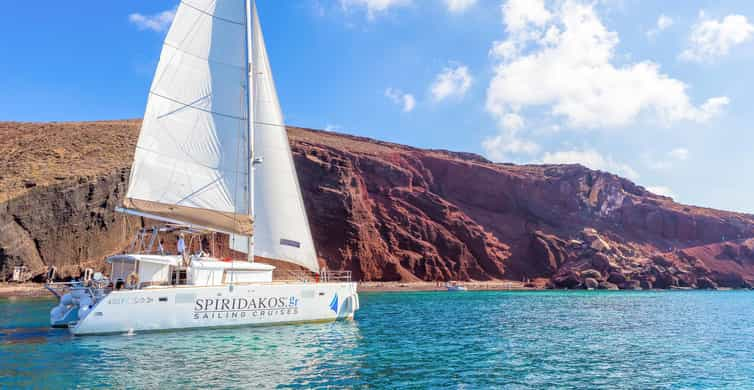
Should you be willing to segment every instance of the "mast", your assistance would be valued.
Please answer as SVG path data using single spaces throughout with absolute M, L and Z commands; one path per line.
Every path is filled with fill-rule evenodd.
M 248 95 L 247 100 L 248 142 L 249 151 L 248 156 L 248 167 L 249 181 L 248 185 L 249 211 L 253 224 L 255 214 L 254 195 L 254 145 L 254 125 L 255 117 L 254 106 L 255 102 L 254 69 L 255 65 L 252 61 L 252 57 L 253 49 L 252 45 L 253 39 L 253 17 L 255 4 L 255 0 L 245 0 L 246 22 L 246 55 Z M 254 233 L 247 238 L 248 245 L 247 258 L 249 262 L 254 262 Z

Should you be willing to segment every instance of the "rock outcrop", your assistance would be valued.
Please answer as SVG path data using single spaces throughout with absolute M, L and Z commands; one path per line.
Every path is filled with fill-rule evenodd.
M 597 288 L 601 289 L 749 287 L 754 281 L 754 216 L 681 205 L 616 176 L 575 165 L 522 166 L 492 163 L 477 155 L 434 150 L 424 150 L 340 134 L 291 127 L 289 134 L 314 238 L 321 258 L 330 269 L 350 269 L 359 280 L 397 281 L 466 279 L 536 280 L 555 288 Z M 139 121 L 56 124 L 0 123 L 0 265 L 6 274 L 13 264 L 25 264 L 38 272 L 52 263 L 74 275 L 83 264 L 100 264 L 104 256 L 122 250 L 142 221 L 115 215 L 112 210 L 124 194 Z

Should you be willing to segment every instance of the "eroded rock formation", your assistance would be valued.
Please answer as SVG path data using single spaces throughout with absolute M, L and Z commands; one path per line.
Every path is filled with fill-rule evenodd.
M 477 155 L 419 149 L 333 133 L 291 128 L 289 134 L 318 253 L 330 269 L 351 269 L 359 280 L 394 281 L 468 279 L 532 280 L 535 284 L 563 288 L 591 288 L 616 289 L 691 287 L 696 288 L 749 287 L 754 281 L 754 216 L 680 205 L 667 198 L 655 195 L 625 179 L 575 165 L 525 166 L 494 164 Z M 112 211 L 124 192 L 139 122 L 135 121 L 65 124 L 0 124 L 0 259 L 0 266 L 23 263 L 38 271 L 52 263 L 72 274 L 83 264 L 97 264 L 108 254 L 122 250 L 141 221 L 117 216 Z

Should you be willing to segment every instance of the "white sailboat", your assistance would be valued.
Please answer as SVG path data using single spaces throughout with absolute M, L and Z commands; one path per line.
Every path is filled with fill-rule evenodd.
M 320 271 L 255 4 L 254 0 L 182 0 L 166 38 L 150 93 L 134 159 L 127 196 L 120 211 L 165 223 L 165 227 L 142 231 L 130 253 L 111 257 L 107 261 L 112 267 L 109 277 L 97 273 L 89 281 L 49 285 L 60 297 L 60 304 L 51 310 L 51 325 L 69 328 L 76 335 L 327 321 L 352 318 L 359 305 L 356 284 L 350 281 L 350 272 L 334 273 Z M 232 249 L 247 253 L 247 261 L 232 261 L 205 255 L 164 255 L 162 248 L 155 253 L 155 242 L 167 231 L 198 235 L 225 234 Z M 309 270 L 287 280 L 273 280 L 274 266 L 254 261 L 258 257 L 296 264 Z

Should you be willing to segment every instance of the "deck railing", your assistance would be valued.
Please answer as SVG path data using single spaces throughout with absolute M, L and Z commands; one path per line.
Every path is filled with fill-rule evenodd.
M 352 271 L 324 271 L 320 273 L 320 277 L 322 282 L 352 282 Z
M 349 282 L 352 280 L 352 271 L 323 271 L 318 274 L 305 271 L 292 271 L 288 270 L 286 271 L 275 271 L 274 277 L 276 281 L 290 281 L 310 283 L 326 283 Z

